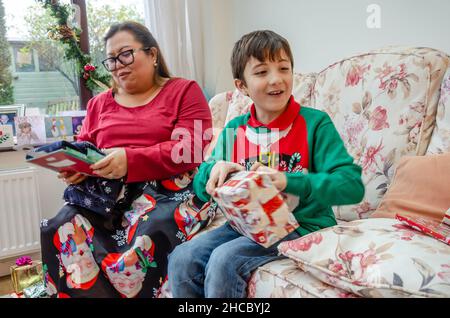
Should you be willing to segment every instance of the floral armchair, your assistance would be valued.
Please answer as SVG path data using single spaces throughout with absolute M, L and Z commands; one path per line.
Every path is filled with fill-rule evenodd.
M 398 161 L 405 156 L 420 156 L 450 152 L 450 59 L 447 54 L 431 48 L 389 47 L 344 59 L 329 66 L 318 73 L 294 74 L 293 96 L 303 105 L 323 110 L 330 115 L 349 152 L 363 169 L 362 177 L 367 191 L 362 202 L 358 204 L 333 208 L 339 225 L 306 236 L 298 240 L 281 244 L 279 250 L 287 259 L 272 262 L 258 268 L 254 273 L 248 285 L 249 297 L 450 297 L 450 246 L 403 226 L 396 219 L 377 219 L 369 217 L 375 212 L 391 183 Z M 216 136 L 229 120 L 248 111 L 252 100 L 236 91 L 217 94 L 210 102 Z M 209 229 L 215 228 L 225 221 L 219 214 Z

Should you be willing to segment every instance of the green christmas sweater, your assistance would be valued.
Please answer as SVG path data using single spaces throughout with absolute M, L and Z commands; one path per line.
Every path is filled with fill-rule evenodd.
M 247 170 L 257 161 L 287 174 L 287 186 L 284 192 L 298 196 L 301 202 L 293 212 L 300 226 L 297 230 L 301 236 L 337 224 L 331 206 L 354 204 L 360 202 L 364 195 L 364 186 L 361 179 L 361 167 L 353 163 L 353 159 L 348 153 L 336 129 L 329 116 L 324 112 L 307 107 L 301 106 L 291 96 L 286 109 L 281 115 L 267 125 L 263 124 L 256 119 L 255 106 L 252 105 L 249 113 L 238 117 L 229 122 L 223 130 L 209 159 L 202 163 L 194 179 L 194 191 L 202 201 L 208 201 L 210 196 L 205 189 L 212 168 L 217 161 L 223 160 L 242 164 Z

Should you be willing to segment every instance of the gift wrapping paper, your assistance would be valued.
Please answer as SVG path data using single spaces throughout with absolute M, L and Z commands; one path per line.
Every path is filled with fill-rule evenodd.
M 278 191 L 272 183 L 271 179 L 267 173 L 251 171 L 241 171 L 234 175 L 221 186 L 216 189 L 213 197 L 229 222 L 230 225 L 238 232 L 265 247 L 268 247 L 279 241 L 291 232 L 295 230 L 299 225 L 291 211 L 296 207 L 299 201 L 292 205 L 287 203 L 287 197 Z
M 37 283 L 43 280 L 42 267 L 42 263 L 39 261 L 34 261 L 30 264 L 21 266 L 14 265 L 10 267 L 11 273 L 11 278 L 14 290 L 17 293 L 22 293 L 24 289 Z

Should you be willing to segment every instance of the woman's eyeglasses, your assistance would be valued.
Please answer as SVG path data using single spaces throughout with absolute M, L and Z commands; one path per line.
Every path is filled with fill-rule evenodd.
M 106 59 L 102 61 L 103 66 L 109 71 L 112 72 L 116 70 L 117 68 L 117 61 L 119 61 L 122 65 L 126 66 L 131 64 L 134 63 L 134 55 L 138 50 L 146 51 L 150 50 L 150 47 L 142 47 L 144 48 L 131 49 L 124 51 L 120 53 L 115 57 L 111 57 Z

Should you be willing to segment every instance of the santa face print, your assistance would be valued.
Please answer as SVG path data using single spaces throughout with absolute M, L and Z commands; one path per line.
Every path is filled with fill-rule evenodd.
M 142 284 L 145 278 L 145 273 L 141 269 L 137 269 L 135 265 L 125 267 L 123 272 L 113 273 L 115 272 L 108 272 L 108 277 L 110 281 L 113 285 L 124 297 L 129 298 L 135 297 L 139 292 L 142 288 Z
M 157 266 L 153 259 L 154 251 L 154 244 L 149 236 L 144 235 L 142 236 L 138 236 L 132 248 L 131 248 L 123 254 L 113 253 L 108 254 L 102 262 L 102 268 L 110 281 L 115 288 L 123 297 L 130 298 L 135 297 L 141 290 L 147 272 L 149 268 Z
M 74 288 L 92 280 L 97 276 L 99 272 L 99 268 L 88 245 L 85 243 L 77 246 L 76 252 L 72 255 L 61 255 L 61 259 L 63 264 L 66 269 L 67 275 L 69 275 L 73 284 L 73 288 Z
M 55 245 L 60 252 L 60 256 L 61 264 L 66 274 L 67 285 L 71 288 L 84 289 L 89 289 L 95 282 L 98 276 L 100 269 L 95 260 L 90 245 L 93 235 L 93 229 L 91 225 L 85 218 L 80 215 L 76 215 L 71 221 L 64 224 L 60 227 L 55 235 L 54 240 Z

